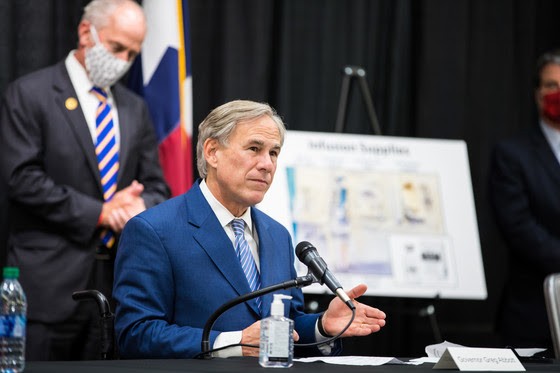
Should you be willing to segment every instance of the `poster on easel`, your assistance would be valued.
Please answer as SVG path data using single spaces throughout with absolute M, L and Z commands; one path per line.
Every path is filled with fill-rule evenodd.
M 295 248 L 298 242 L 307 241 L 314 245 L 331 270 L 347 290 L 360 282 L 368 285 L 367 295 L 424 298 L 485 299 L 487 295 L 466 145 L 464 141 L 292 131 L 288 131 L 279 158 L 274 181 L 259 208 L 283 224 L 292 234 Z M 315 283 L 303 292 L 322 293 L 329 290 Z M 307 268 L 296 260 L 296 268 L 301 276 L 307 273 Z

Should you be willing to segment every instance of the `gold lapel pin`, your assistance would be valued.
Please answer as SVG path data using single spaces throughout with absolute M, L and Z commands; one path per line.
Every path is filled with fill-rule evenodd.
M 66 99 L 65 103 L 65 107 L 69 110 L 71 111 L 76 109 L 78 107 L 78 103 L 77 99 L 73 97 L 70 97 Z

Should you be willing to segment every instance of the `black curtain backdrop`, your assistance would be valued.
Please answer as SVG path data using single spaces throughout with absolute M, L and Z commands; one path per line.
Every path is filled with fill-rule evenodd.
M 190 0 L 190 9 L 195 128 L 211 109 L 229 100 L 241 98 L 268 102 L 278 110 L 291 130 L 334 132 L 344 65 L 356 65 L 364 68 L 382 131 L 384 135 L 465 140 L 468 147 L 482 251 L 489 295 L 485 301 L 367 297 L 364 302 L 380 307 L 388 313 L 388 325 L 378 334 L 365 338 L 346 340 L 344 354 L 351 355 L 419 356 L 424 354 L 424 346 L 436 342 L 432 320 L 436 322 L 443 339 L 470 346 L 500 347 L 500 343 L 494 332 L 494 319 L 507 267 L 507 252 L 489 211 L 486 188 L 490 152 L 495 141 L 534 124 L 533 67 L 537 56 L 545 50 L 560 46 L 557 18 L 560 2 L 553 0 L 454 0 Z M 76 30 L 85 0 L 0 0 L 0 95 L 9 82 L 22 75 L 60 60 L 76 45 Z M 350 95 L 345 133 L 373 134 L 357 84 L 353 83 Z M 309 306 L 325 307 L 331 296 L 309 296 Z M 424 316 L 425 306 L 435 305 L 435 317 Z

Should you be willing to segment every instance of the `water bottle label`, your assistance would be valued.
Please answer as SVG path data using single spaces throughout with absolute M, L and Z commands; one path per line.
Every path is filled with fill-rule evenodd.
M 0 337 L 25 337 L 26 319 L 25 315 L 2 315 L 0 318 Z

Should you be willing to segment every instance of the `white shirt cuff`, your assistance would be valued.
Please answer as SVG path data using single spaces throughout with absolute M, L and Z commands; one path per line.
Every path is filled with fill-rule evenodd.
M 324 355 L 330 355 L 333 347 L 334 347 L 334 342 L 330 342 L 330 343 L 318 346 L 319 351 Z M 319 332 L 318 325 L 319 319 L 318 319 L 315 326 L 315 334 L 316 342 L 321 342 L 325 341 L 329 339 L 329 337 L 325 337 Z
M 236 344 L 240 344 L 242 336 L 242 331 L 234 331 L 232 332 L 224 332 L 220 333 L 214 342 L 213 349 L 215 349 L 229 345 Z M 234 347 L 226 348 L 226 349 L 215 352 L 211 355 L 214 357 L 224 358 L 231 357 L 242 356 L 242 346 L 236 346 Z

